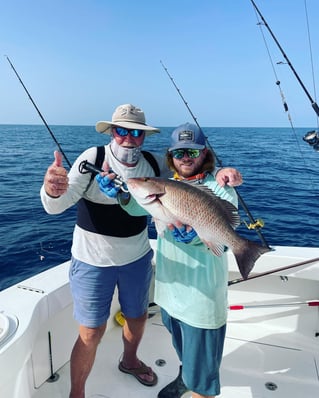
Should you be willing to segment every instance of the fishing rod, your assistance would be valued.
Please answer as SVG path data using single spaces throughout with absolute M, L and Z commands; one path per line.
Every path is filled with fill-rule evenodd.
M 287 62 L 288 65 L 294 74 L 309 100 L 310 100 L 313 109 L 318 117 L 319 117 L 319 107 L 309 93 L 295 69 L 291 63 L 285 52 L 278 41 L 274 34 L 267 23 L 257 6 L 253 0 L 250 0 L 253 6 L 263 22 L 265 26 L 268 30 L 279 49 L 283 56 Z
M 188 110 L 194 121 L 199 129 L 202 133 L 204 136 L 204 134 L 197 120 L 197 119 L 190 108 L 188 104 L 174 80 L 161 60 L 160 61 L 160 62 L 163 68 L 167 74 L 172 83 L 177 91 Z M 205 137 L 208 144 L 219 166 L 222 167 L 222 163 L 208 141 L 207 137 Z
M 54 134 L 48 125 L 46 121 L 40 111 L 20 77 L 8 56 L 6 57 L 10 65 L 18 79 L 38 113 L 43 122 L 50 134 L 67 163 L 71 169 L 71 163 L 64 152 L 61 146 L 57 140 Z M 79 171 L 81 174 L 85 174 L 90 171 L 94 175 L 96 175 L 103 171 L 102 169 L 97 169 L 94 165 L 87 161 L 82 161 L 79 167 Z M 116 175 L 114 179 L 114 184 L 119 187 L 126 192 L 127 190 L 124 182 L 120 176 Z M 108 170 L 111 172 L 113 170 Z
M 248 276 L 247 280 L 242 278 L 232 280 L 228 282 L 228 286 L 229 286 L 250 280 L 258 278 L 275 273 L 282 271 L 283 271 L 309 264 L 319 261 L 319 257 L 308 260 L 307 260 L 290 265 L 282 267 L 268 271 L 254 275 Z
M 10 65 L 18 79 L 27 94 L 29 98 L 36 110 L 50 134 L 67 163 L 70 168 L 71 164 L 60 145 L 47 123 L 36 104 L 32 98 L 29 92 L 23 82 L 12 63 L 9 58 L 8 56 L 5 56 Z
M 277 303 L 261 304 L 245 305 L 239 304 L 231 305 L 227 308 L 230 310 L 235 311 L 247 309 L 255 309 L 268 308 L 281 307 L 285 307 L 296 306 L 305 305 L 309 307 L 319 307 L 319 300 L 309 300 L 307 301 L 300 301 L 285 303 Z
M 251 223 L 248 228 L 251 229 L 255 229 L 255 230 L 259 237 L 265 247 L 270 248 L 263 235 L 260 230 L 260 229 L 264 224 L 262 220 L 256 220 L 252 215 L 246 204 L 236 188 L 234 187 L 237 194 L 238 199 L 242 207 L 246 213 Z M 195 116 L 191 110 L 188 104 L 174 80 L 170 74 L 162 61 L 160 60 L 162 66 L 181 98 L 197 126 L 206 139 L 206 142 L 209 148 L 212 152 L 216 160 L 219 167 L 223 167 L 222 162 L 218 157 L 216 153 L 210 144 L 207 137 L 204 134 Z

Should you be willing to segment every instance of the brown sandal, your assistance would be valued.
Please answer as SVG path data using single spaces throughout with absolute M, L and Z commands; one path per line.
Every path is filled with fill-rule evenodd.
M 153 372 L 151 368 L 147 366 L 141 361 L 141 366 L 138 368 L 125 368 L 122 363 L 123 362 L 119 362 L 119 367 L 118 365 L 119 370 L 125 373 L 130 374 L 136 378 L 140 383 L 146 386 L 152 386 L 156 385 L 158 380 L 157 375 Z M 147 381 L 139 376 L 143 374 L 146 374 L 154 377 L 152 381 Z

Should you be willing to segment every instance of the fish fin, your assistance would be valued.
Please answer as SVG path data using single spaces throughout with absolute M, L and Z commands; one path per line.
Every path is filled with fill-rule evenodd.
M 225 246 L 222 244 L 221 244 L 214 242 L 214 243 L 203 240 L 202 241 L 203 243 L 207 245 L 207 246 L 216 256 L 220 256 L 224 253 L 225 249 Z
M 221 204 L 221 209 L 232 228 L 235 229 L 240 225 L 240 216 L 238 212 L 238 209 L 231 203 L 225 200 L 218 198 L 218 200 L 222 201 Z
M 187 184 L 193 187 L 201 190 L 201 191 L 205 192 L 209 195 L 213 197 L 219 198 L 219 196 L 210 188 L 206 185 L 205 184 L 201 184 L 196 180 L 181 180 L 180 182 Z
M 243 243 L 237 248 L 232 250 L 237 262 L 239 270 L 243 279 L 247 279 L 257 260 L 261 255 L 272 250 L 270 248 L 248 240 L 243 239 Z

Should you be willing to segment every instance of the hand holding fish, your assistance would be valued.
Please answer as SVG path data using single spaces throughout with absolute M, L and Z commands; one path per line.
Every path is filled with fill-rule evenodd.
M 232 186 L 233 187 L 241 185 L 243 182 L 242 176 L 240 172 L 234 168 L 228 167 L 226 168 L 222 168 L 217 171 L 215 178 L 219 185 L 223 187 L 226 185 Z
M 55 150 L 54 155 L 55 159 L 51 166 L 48 168 L 44 178 L 44 185 L 45 191 L 50 197 L 57 198 L 64 194 L 68 188 L 68 178 L 66 169 L 62 166 L 62 154 Z
M 196 231 L 190 226 L 189 225 L 185 225 L 180 222 L 176 222 L 174 226 L 174 224 L 168 224 L 168 228 L 172 233 L 173 236 L 177 242 L 188 243 L 190 243 L 197 235 Z

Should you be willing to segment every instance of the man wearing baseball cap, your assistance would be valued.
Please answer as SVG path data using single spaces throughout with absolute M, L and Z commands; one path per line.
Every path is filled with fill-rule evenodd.
M 220 394 L 220 382 L 219 371 L 222 358 L 227 316 L 227 290 L 228 272 L 226 247 L 220 246 L 218 251 L 209 250 L 205 242 L 191 226 L 176 222 L 175 226 L 170 224 L 157 238 L 154 302 L 160 306 L 163 323 L 171 335 L 172 344 L 180 361 L 179 372 L 176 378 L 159 391 L 157 398 L 181 398 L 188 394 L 194 398 L 213 398 Z M 229 185 L 236 185 L 229 178 L 237 177 L 237 183 L 241 180 L 240 173 L 233 170 L 221 183 L 216 179 L 221 170 L 216 174 L 214 153 L 210 148 L 202 131 L 197 125 L 186 123 L 179 126 L 172 132 L 170 144 L 166 155 L 168 164 L 174 175 L 174 180 L 183 181 L 182 186 L 188 180 L 211 193 L 215 201 L 219 197 L 230 204 L 224 208 L 225 213 L 236 211 L 238 204 L 236 191 Z M 131 214 L 144 214 L 143 210 L 134 198 L 126 201 L 122 206 Z M 194 217 L 204 216 L 195 210 L 197 203 L 190 200 L 184 205 L 192 209 Z

